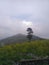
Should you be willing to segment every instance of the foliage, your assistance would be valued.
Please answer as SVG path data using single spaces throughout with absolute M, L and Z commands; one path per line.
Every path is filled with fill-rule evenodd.
M 32 29 L 33 28 L 27 28 L 28 35 L 27 36 L 28 40 L 31 41 L 33 32 Z
M 8 45 L 5 46 L 0 48 L 0 65 L 12 65 L 12 63 L 14 63 L 22 59 L 29 59 L 33 58 L 33 55 L 41 57 L 49 56 L 49 40 L 39 40 L 37 41 L 33 41 L 29 43 L 30 42 L 25 42 L 20 44 L 20 43 Z M 32 54 L 32 55 L 31 56 L 31 54 Z

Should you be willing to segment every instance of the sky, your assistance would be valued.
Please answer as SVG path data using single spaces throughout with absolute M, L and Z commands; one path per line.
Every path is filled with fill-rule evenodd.
M 49 0 L 0 0 L 0 39 L 2 39 L 13 35 L 21 33 L 22 34 L 27 34 L 26 28 L 27 29 L 29 27 L 31 27 L 34 32 L 34 35 L 45 38 L 48 38 L 49 40 Z

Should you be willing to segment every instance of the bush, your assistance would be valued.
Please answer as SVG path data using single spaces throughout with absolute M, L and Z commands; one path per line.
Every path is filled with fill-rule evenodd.
M 33 58 L 33 55 L 38 56 L 42 57 L 49 56 L 49 40 L 37 40 L 39 41 L 34 41 L 30 43 L 26 42 L 25 43 L 17 44 L 7 45 L 1 48 L 0 49 L 0 65 L 12 65 L 12 61 L 15 62 L 16 62 L 22 59 L 29 59 Z M 32 54 L 32 55 L 28 55 L 28 54 Z

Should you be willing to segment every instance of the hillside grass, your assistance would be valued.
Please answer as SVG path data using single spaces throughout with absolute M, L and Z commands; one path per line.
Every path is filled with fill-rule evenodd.
M 12 65 L 12 63 L 23 59 L 32 59 L 34 57 L 32 56 L 40 57 L 44 57 L 49 56 L 49 40 L 35 40 L 37 41 L 28 42 L 20 43 L 8 45 L 5 46 L 0 48 L 0 65 Z

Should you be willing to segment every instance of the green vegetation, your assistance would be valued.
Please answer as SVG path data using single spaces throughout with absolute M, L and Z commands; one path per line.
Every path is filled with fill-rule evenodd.
M 39 40 L 37 41 L 27 42 L 16 44 L 7 45 L 3 47 L 0 48 L 0 65 L 13 65 L 11 64 L 22 59 L 32 59 L 33 57 L 33 55 L 41 57 L 44 57 L 49 56 L 49 40 Z M 32 54 L 32 55 L 31 56 L 31 54 Z

